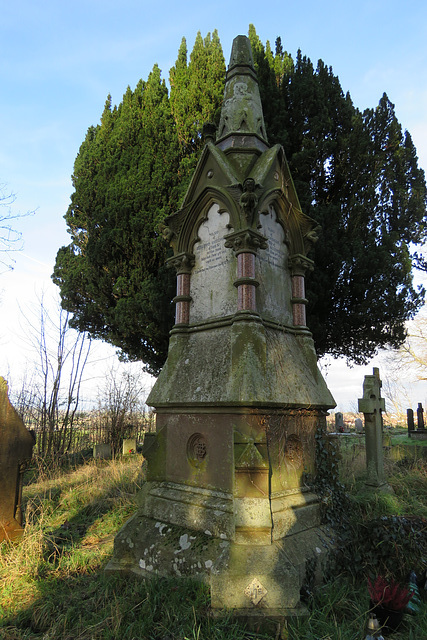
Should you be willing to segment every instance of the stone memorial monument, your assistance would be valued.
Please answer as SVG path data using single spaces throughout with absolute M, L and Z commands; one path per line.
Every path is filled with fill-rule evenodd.
M 122 451 L 123 455 L 133 454 L 136 453 L 137 449 L 137 445 L 136 440 L 135 438 L 126 438 L 124 439 L 123 440 L 122 447 Z
M 411 437 L 411 432 L 415 430 L 414 419 L 414 413 L 412 408 L 408 408 L 407 411 L 407 420 L 408 436 Z
M 107 443 L 102 443 L 98 444 L 95 444 L 93 448 L 93 458 L 96 459 L 111 459 L 112 457 L 112 451 L 111 444 Z
M 168 358 L 146 402 L 156 409 L 156 434 L 146 434 L 143 453 L 147 460 L 147 480 L 140 497 L 140 509 L 115 537 L 114 555 L 106 570 L 130 571 L 144 575 L 190 575 L 210 582 L 213 610 L 233 609 L 237 615 L 286 615 L 298 610 L 307 561 L 319 560 L 327 547 L 319 516 L 319 501 L 305 480 L 316 473 L 315 431 L 326 428 L 326 411 L 336 405 L 318 369 L 311 333 L 306 325 L 304 277 L 314 266 L 307 254 L 317 238 L 316 224 L 301 211 L 282 146 L 268 146 L 258 86 L 248 38 L 239 35 L 233 43 L 218 131 L 205 126 L 206 143 L 180 210 L 167 219 L 166 235 L 175 253 L 169 262 L 177 273 L 176 323 L 171 332 Z
M 422 404 L 423 403 L 418 403 L 417 412 L 417 430 L 420 431 L 425 430 L 424 419 L 424 410 Z
M 382 383 L 380 379 L 378 368 L 373 368 L 373 375 L 366 375 L 364 379 L 363 390 L 363 398 L 358 400 L 358 410 L 364 414 L 365 430 L 367 476 L 366 484 L 376 489 L 389 490 L 390 488 L 385 479 L 384 470 L 383 437 L 383 423 L 382 412 L 385 411 L 385 401 L 381 396 L 381 389 Z
M 415 428 L 414 417 L 414 412 L 411 408 L 407 409 L 407 415 L 408 437 L 420 440 L 427 440 L 427 430 L 425 426 L 424 419 L 424 411 L 422 403 L 418 403 L 417 411 L 417 428 Z
M 355 421 L 355 430 L 357 434 L 362 434 L 364 430 L 362 418 L 356 418 Z
M 22 420 L 11 404 L 8 397 L 8 386 L 6 381 L 0 377 L 0 542 L 7 539 L 18 539 L 23 533 L 21 506 L 22 488 L 22 476 L 25 465 L 31 458 L 35 439 L 31 432 L 26 429 Z
M 338 433 L 344 432 L 345 428 L 344 422 L 344 418 L 343 413 L 339 412 L 335 412 L 335 432 Z

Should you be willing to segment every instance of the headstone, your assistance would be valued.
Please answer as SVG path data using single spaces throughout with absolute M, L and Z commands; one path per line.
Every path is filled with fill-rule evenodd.
M 355 421 L 355 429 L 356 433 L 361 434 L 363 433 L 363 422 L 361 418 L 356 418 Z
M 248 38 L 240 35 L 233 43 L 217 137 L 205 128 L 205 145 L 180 210 L 167 218 L 165 234 L 175 252 L 169 263 L 177 271 L 176 321 L 170 337 L 168 358 L 146 402 L 156 408 L 156 434 L 145 440 L 143 453 L 147 461 L 147 477 L 137 514 L 116 536 L 113 556 L 107 570 L 132 571 L 146 577 L 156 575 L 185 575 L 211 582 L 211 605 L 217 613 L 227 608 L 239 613 L 286 615 L 300 605 L 300 591 L 307 566 L 325 553 L 325 539 L 320 528 L 320 501 L 303 480 L 306 473 L 315 474 L 316 429 L 326 430 L 326 414 L 336 405 L 319 371 L 313 341 L 306 324 L 304 277 L 314 266 L 306 254 L 316 238 L 316 224 L 301 211 L 282 146 L 267 143 L 257 80 Z
M 422 403 L 418 403 L 417 414 L 417 429 L 419 430 L 423 430 L 425 429 L 424 422 L 424 415 L 423 417 L 424 410 L 422 406 Z
M 0 541 L 19 538 L 23 532 L 23 523 L 21 507 L 22 489 L 22 478 L 25 465 L 31 460 L 35 437 L 25 426 L 21 418 L 10 403 L 8 396 L 8 386 L 6 381 L 0 377 Z
M 106 443 L 102 443 L 94 445 L 93 452 L 93 457 L 96 459 L 110 459 L 112 456 L 112 452 L 111 445 Z
M 382 412 L 385 411 L 385 401 L 381 396 L 381 388 L 382 384 L 379 375 L 379 368 L 373 368 L 373 375 L 366 375 L 364 379 L 363 390 L 363 398 L 358 400 L 359 410 L 364 414 L 366 451 L 367 475 L 366 485 L 378 488 L 386 488 L 387 484 L 385 480 L 384 471 L 383 440 L 383 423 Z
M 340 412 L 336 412 L 335 415 L 335 431 L 336 433 L 340 433 L 344 432 L 344 418 L 342 413 Z
M 123 440 L 123 445 L 122 447 L 123 455 L 127 455 L 136 453 L 136 439 L 134 438 L 128 438 Z
M 408 434 L 410 438 L 411 436 L 411 432 L 414 431 L 415 427 L 414 422 L 414 413 L 412 408 L 408 408 L 407 411 L 407 422 Z

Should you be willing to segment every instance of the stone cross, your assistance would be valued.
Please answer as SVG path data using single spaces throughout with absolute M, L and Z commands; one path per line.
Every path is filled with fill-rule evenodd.
M 366 375 L 364 379 L 363 390 L 363 398 L 358 400 L 358 410 L 364 414 L 365 428 L 366 455 L 367 471 L 367 479 L 366 484 L 377 488 L 382 487 L 386 484 L 384 473 L 383 446 L 383 424 L 382 411 L 385 411 L 385 401 L 381 396 L 381 382 L 378 368 L 373 368 L 373 375 Z
M 11 404 L 8 397 L 8 386 L 6 381 L 0 377 L 0 542 L 6 539 L 15 539 L 21 536 L 23 532 L 21 507 L 22 485 L 22 478 L 24 466 L 31 458 L 35 439 L 31 432 L 26 429 L 22 420 Z
M 424 418 L 423 416 L 424 410 L 422 406 L 422 403 L 418 403 L 417 414 L 417 429 L 419 430 L 423 430 L 425 429 L 424 422 Z

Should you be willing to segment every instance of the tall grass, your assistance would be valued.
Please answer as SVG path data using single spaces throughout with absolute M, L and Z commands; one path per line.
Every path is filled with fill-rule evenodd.
M 137 454 L 112 461 L 90 461 L 61 472 L 48 473 L 44 468 L 28 474 L 24 495 L 26 525 L 23 539 L 17 544 L 3 543 L 0 547 L 0 640 L 7 640 L 99 640 L 197 640 L 243 640 L 278 637 L 250 631 L 231 617 L 213 618 L 209 611 L 209 593 L 206 586 L 186 580 L 162 579 L 143 580 L 135 578 L 104 574 L 103 569 L 111 555 L 115 533 L 136 509 L 136 495 L 144 480 L 141 468 L 142 458 Z M 362 637 L 369 609 L 369 601 L 365 581 L 340 568 L 307 599 L 308 616 L 290 620 L 282 635 L 290 640 L 355 640 Z M 355 533 L 359 522 L 366 526 L 377 518 L 399 515 L 427 518 L 427 465 L 391 463 L 386 470 L 395 494 L 385 495 L 365 492 L 361 465 L 351 466 L 352 454 L 340 463 L 352 495 L 350 503 L 354 519 L 349 525 Z M 424 604 L 416 617 L 407 616 L 401 631 L 392 637 L 413 640 L 427 638 L 427 608 Z M 356 548 L 349 550 L 354 557 Z

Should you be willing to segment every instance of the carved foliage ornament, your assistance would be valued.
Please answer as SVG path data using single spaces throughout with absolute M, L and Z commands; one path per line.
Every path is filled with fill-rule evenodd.
M 188 460 L 192 466 L 199 467 L 206 461 L 208 450 L 207 443 L 206 439 L 204 435 L 199 433 L 194 433 L 189 439 L 187 443 L 187 456 Z
M 251 229 L 242 229 L 244 230 L 234 232 L 225 236 L 225 247 L 233 249 L 236 254 L 243 253 L 257 253 L 258 249 L 267 249 L 267 239 L 260 233 Z
M 177 274 L 187 273 L 191 273 L 191 271 L 194 266 L 195 262 L 195 258 L 194 254 L 183 252 L 172 257 L 167 260 L 167 265 L 172 267 L 176 269 Z

